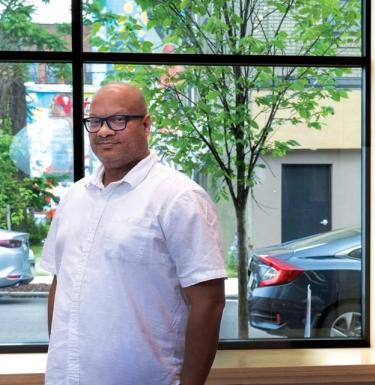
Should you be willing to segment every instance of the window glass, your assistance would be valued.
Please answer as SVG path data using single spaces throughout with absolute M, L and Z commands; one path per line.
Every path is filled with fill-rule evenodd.
M 67 64 L 43 63 L 29 64 L 0 63 L 0 211 L 0 309 L 2 316 L 0 332 L 0 344 L 48 343 L 46 314 L 47 296 L 52 277 L 40 268 L 40 258 L 42 246 L 59 200 L 73 180 L 72 110 L 71 66 Z M 54 73 L 54 83 L 47 75 L 48 70 Z
M 71 50 L 71 0 L 2 0 L 0 3 L 0 50 L 13 51 L 23 50 L 24 51 L 66 51 Z
M 109 52 L 137 52 L 209 54 L 295 55 L 327 56 L 348 55 L 360 55 L 361 39 L 361 1 L 356 0 L 334 1 L 317 0 L 296 2 L 273 0 L 266 0 L 250 2 L 241 0 L 231 1 L 222 0 L 213 2 L 208 0 L 190 1 L 177 1 L 171 0 L 155 2 L 147 0 L 85 0 L 84 5 L 84 23 L 89 34 L 88 43 L 90 51 Z
M 257 339 L 326 337 L 331 338 L 362 338 L 361 310 L 361 259 L 347 254 L 352 250 L 361 248 L 361 184 L 362 151 L 361 146 L 361 71 L 351 68 L 216 66 L 149 66 L 118 64 L 94 64 L 87 67 L 84 105 L 88 115 L 93 92 L 102 84 L 113 81 L 130 81 L 143 87 L 148 102 L 153 124 L 151 147 L 161 159 L 192 177 L 205 187 L 216 202 L 221 221 L 227 269 L 230 277 L 226 282 L 226 305 L 220 335 L 222 339 L 244 338 Z M 91 152 L 86 138 L 86 174 L 91 174 L 99 164 Z M 238 317 L 238 308 L 246 314 L 242 319 Z M 244 223 L 236 212 L 244 213 Z M 245 226 L 246 232 L 240 231 L 239 223 Z M 238 202 L 247 202 L 246 207 Z

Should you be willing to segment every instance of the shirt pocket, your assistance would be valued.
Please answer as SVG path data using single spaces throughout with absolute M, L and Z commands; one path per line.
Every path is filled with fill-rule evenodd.
M 112 259 L 117 259 L 125 262 L 149 265 L 155 263 L 165 264 L 166 255 L 162 252 L 161 247 L 164 243 L 162 232 L 153 218 L 147 217 L 122 217 L 116 214 L 112 219 L 108 225 L 106 233 L 104 250 L 106 257 Z

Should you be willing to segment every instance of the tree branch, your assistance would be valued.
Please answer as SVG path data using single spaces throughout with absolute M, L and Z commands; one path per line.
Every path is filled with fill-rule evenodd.
M 229 191 L 234 203 L 237 201 L 237 198 L 234 191 L 232 181 L 231 179 L 233 171 L 227 167 L 221 158 L 217 150 L 210 134 L 210 141 L 202 134 L 190 115 L 185 114 L 191 126 L 200 138 L 210 150 L 220 168 L 224 174 L 224 178 L 228 186 Z M 188 98 L 175 88 L 170 87 L 175 93 L 178 101 L 182 108 L 184 106 L 181 97 Z M 210 133 L 210 129 L 212 133 L 212 127 L 208 127 Z M 208 117 L 206 116 L 206 117 L 208 121 Z
M 228 32 L 229 38 L 228 40 L 230 43 L 229 47 L 231 51 L 231 53 L 237 53 L 236 50 L 236 38 L 234 30 L 232 24 L 230 20 L 229 14 L 229 10 L 227 4 L 227 2 L 224 2 L 223 10 L 224 18 L 225 21 L 228 28 Z

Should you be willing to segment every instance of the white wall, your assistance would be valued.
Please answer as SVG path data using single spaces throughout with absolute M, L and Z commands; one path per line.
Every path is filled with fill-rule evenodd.
M 261 172 L 261 183 L 253 189 L 256 202 L 252 201 L 253 234 L 253 243 L 255 247 L 264 246 L 281 242 L 282 202 L 281 181 L 282 164 L 332 164 L 332 229 L 360 224 L 361 216 L 361 167 L 359 150 L 326 150 L 312 151 L 304 150 L 291 153 L 285 157 L 266 159 L 269 167 Z
M 258 175 L 260 182 L 254 189 L 255 200 L 251 200 L 249 206 L 248 221 L 249 243 L 256 247 L 265 246 L 281 242 L 282 204 L 281 178 L 282 164 L 332 164 L 332 229 L 360 224 L 361 216 L 361 154 L 359 150 L 297 150 L 281 158 L 266 158 L 268 167 L 259 171 Z M 219 215 L 221 220 L 225 251 L 229 249 L 235 233 L 235 217 L 231 202 L 219 202 L 218 207 Z

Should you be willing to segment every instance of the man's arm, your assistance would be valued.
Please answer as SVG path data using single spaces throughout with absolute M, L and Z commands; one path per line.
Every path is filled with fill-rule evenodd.
M 214 359 L 216 352 L 219 335 L 220 323 L 225 302 L 224 283 L 224 279 L 216 279 L 207 281 L 185 288 L 184 291 L 190 302 L 191 306 L 186 334 L 185 350 L 184 361 L 181 376 L 181 385 L 204 385 Z
M 48 332 L 50 336 L 51 330 L 52 320 L 53 316 L 54 304 L 56 287 L 57 283 L 57 278 L 55 274 L 50 288 L 50 289 L 48 297 Z

